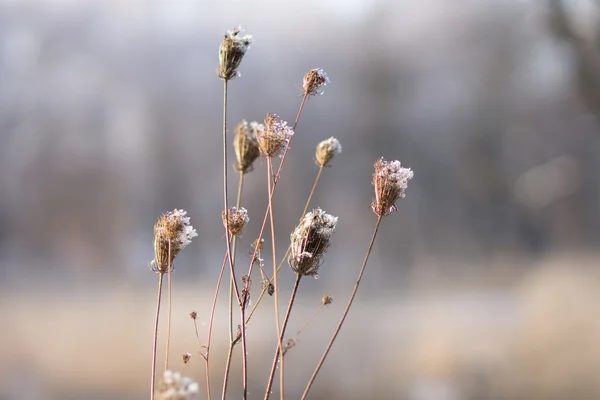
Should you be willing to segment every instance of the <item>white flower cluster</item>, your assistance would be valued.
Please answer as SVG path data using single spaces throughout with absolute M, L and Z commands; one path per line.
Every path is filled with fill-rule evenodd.
M 413 178 L 414 173 L 410 168 L 406 168 L 402 167 L 400 161 L 394 160 L 384 165 L 378 173 L 378 175 L 386 180 L 390 184 L 396 186 L 399 191 L 399 197 L 404 199 L 405 195 L 405 191 L 407 187 L 409 180 Z
M 180 373 L 167 370 L 164 374 L 162 383 L 158 387 L 157 391 L 155 395 L 156 400 L 189 400 L 196 399 L 199 391 L 199 385 L 190 378 L 186 377 L 182 377 Z
M 320 142 L 317 146 L 316 151 L 316 160 L 318 165 L 323 166 L 327 165 L 334 157 L 342 152 L 342 148 L 339 140 L 334 137 L 330 137 L 330 138 Z

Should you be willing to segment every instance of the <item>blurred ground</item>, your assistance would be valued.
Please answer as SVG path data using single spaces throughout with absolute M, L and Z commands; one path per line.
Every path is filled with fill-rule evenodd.
M 600 366 L 600 274 L 597 270 L 598 257 L 563 255 L 526 265 L 527 272 L 519 273 L 524 265 L 510 265 L 511 273 L 474 273 L 467 282 L 438 275 L 426 283 L 412 277 L 412 291 L 391 296 L 363 290 L 310 398 L 318 399 L 355 399 L 370 398 L 420 400 L 455 399 L 591 399 L 600 397 L 600 387 L 595 372 Z M 40 288 L 35 294 L 2 296 L 0 316 L 4 326 L 0 357 L 0 399 L 141 399 L 146 397 L 150 358 L 153 292 L 134 292 L 120 284 L 91 293 L 67 294 L 52 288 Z M 200 336 L 204 343 L 211 288 L 198 282 L 179 283 L 175 280 L 172 364 L 179 365 L 178 355 L 187 352 L 194 353 L 192 363 L 182 370 L 203 383 L 204 365 L 199 356 L 193 326 L 188 314 L 192 307 L 198 311 Z M 292 399 L 299 396 L 338 318 L 349 293 L 349 287 L 333 290 L 334 303 L 324 310 L 300 337 L 298 343 L 286 357 L 287 388 Z M 260 397 L 272 355 L 273 323 L 270 307 L 263 308 L 249 327 L 251 398 Z M 317 307 L 320 297 L 302 293 L 290 325 L 290 332 L 296 331 Z M 226 348 L 227 332 L 218 327 L 213 354 L 213 382 L 218 393 Z M 223 326 L 227 316 L 222 303 L 217 312 L 217 326 Z M 239 383 L 238 367 L 233 373 L 234 381 Z M 235 383 L 231 393 L 235 397 Z

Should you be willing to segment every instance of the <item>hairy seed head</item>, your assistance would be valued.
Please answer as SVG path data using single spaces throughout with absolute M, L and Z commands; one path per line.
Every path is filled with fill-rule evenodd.
M 163 274 L 173 269 L 173 262 L 175 258 L 180 252 L 184 248 L 190 243 L 192 238 L 197 236 L 197 232 L 190 224 L 190 218 L 186 216 L 187 211 L 175 209 L 162 215 L 154 227 L 154 248 L 155 258 L 149 265 L 151 269 L 155 272 Z
M 317 276 L 318 270 L 322 263 L 324 255 L 330 244 L 331 237 L 336 228 L 338 218 L 326 213 L 318 208 L 307 213 L 302 219 L 291 235 L 291 250 L 288 262 L 293 270 L 298 274 L 302 276 Z
M 277 115 L 268 113 L 264 122 L 264 129 L 256 131 L 259 147 L 262 154 L 267 157 L 272 157 L 280 154 L 288 143 L 294 132 L 291 128 L 287 126 L 287 122 L 279 119 Z
M 250 123 L 244 120 L 235 128 L 235 134 L 233 144 L 237 160 L 234 164 L 234 168 L 244 174 L 252 171 L 254 161 L 260 156 L 260 152 L 256 135 L 257 130 L 264 131 L 264 126 L 254 121 Z
M 401 163 L 397 160 L 389 162 L 382 159 L 378 159 L 375 164 L 375 171 L 372 182 L 375 189 L 375 197 L 371 205 L 372 209 L 376 215 L 381 217 L 390 215 L 393 211 L 397 211 L 396 204 L 397 200 L 405 197 L 405 191 L 408 185 L 408 181 L 412 179 L 414 175 L 412 169 L 401 167 Z
M 317 145 L 315 158 L 316 160 L 316 164 L 322 167 L 326 166 L 335 156 L 341 153 L 342 149 L 340 142 L 335 137 L 330 137 L 329 139 L 322 141 Z
M 241 206 L 238 210 L 236 207 L 232 207 L 227 210 L 222 212 L 222 218 L 224 226 L 226 227 L 231 235 L 236 235 L 240 233 L 245 225 L 249 220 L 248 214 L 246 209 Z
M 305 74 L 303 82 L 303 87 L 305 95 L 319 95 L 323 94 L 322 87 L 327 85 L 329 83 L 329 79 L 326 73 L 320 68 L 311 69 L 311 70 Z
M 240 75 L 237 70 L 242 60 L 252 41 L 252 35 L 240 36 L 241 27 L 238 27 L 230 31 L 227 31 L 221 44 L 219 50 L 219 66 L 217 70 L 217 73 L 220 78 L 226 81 L 230 80 Z

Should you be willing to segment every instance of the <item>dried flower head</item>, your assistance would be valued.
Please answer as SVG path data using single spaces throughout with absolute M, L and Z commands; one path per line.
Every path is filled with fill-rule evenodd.
M 234 165 L 235 169 L 245 174 L 252 171 L 254 161 L 260 156 L 260 152 L 256 135 L 257 130 L 264 131 L 264 126 L 255 121 L 250 123 L 244 120 L 236 127 L 233 144 L 237 160 L 237 161 Z
M 222 213 L 222 218 L 224 226 L 226 227 L 231 235 L 236 235 L 240 233 L 245 225 L 249 220 L 248 214 L 246 209 L 242 207 L 238 209 L 235 207 L 230 207 L 226 213 L 225 209 Z
M 288 261 L 292 269 L 301 276 L 317 276 L 318 270 L 322 263 L 323 257 L 330 244 L 331 236 L 335 230 L 338 218 L 326 213 L 319 208 L 307 213 L 302 219 L 291 235 L 291 251 Z
M 375 162 L 375 172 L 373 176 L 373 184 L 375 188 L 375 198 L 372 203 L 371 206 L 375 214 L 379 216 L 385 216 L 390 215 L 393 211 L 397 211 L 396 206 L 397 200 L 405 197 L 405 192 L 409 180 L 413 178 L 413 172 L 411 169 L 402 167 L 400 162 L 396 160 L 390 162 L 380 159 Z
M 155 259 L 150 263 L 150 267 L 154 272 L 161 273 L 165 273 L 173 269 L 173 261 L 180 251 L 188 245 L 193 237 L 197 236 L 197 231 L 189 224 L 190 218 L 186 216 L 187 211 L 175 209 L 162 215 L 154 227 L 154 247 Z
M 197 311 L 193 310 L 189 313 L 189 315 L 192 320 L 196 320 L 197 318 Z
M 329 79 L 326 73 L 321 69 L 317 68 L 311 70 L 305 74 L 303 82 L 303 87 L 305 95 L 312 95 L 323 94 L 321 88 L 329 83 Z
M 329 295 L 324 295 L 321 301 L 323 305 L 328 305 L 332 303 L 333 301 L 333 297 Z
M 185 353 L 181 355 L 182 359 L 182 361 L 186 366 L 190 361 L 192 356 L 191 353 Z
M 155 397 L 156 400 L 189 400 L 196 399 L 199 391 L 199 385 L 190 378 L 182 377 L 180 373 L 168 370 L 164 372 L 162 381 L 157 386 Z
M 257 129 L 256 133 L 259 145 L 260 152 L 267 157 L 271 157 L 279 155 L 287 144 L 288 144 L 290 139 L 294 132 L 291 128 L 287 126 L 287 122 L 280 120 L 277 115 L 268 113 L 264 122 L 264 130 Z
M 330 138 L 320 142 L 316 148 L 316 153 L 315 157 L 317 165 L 323 167 L 329 163 L 335 156 L 341 153 L 342 149 L 340 142 L 335 137 L 330 137 Z
M 217 70 L 218 76 L 222 79 L 226 81 L 230 80 L 240 75 L 237 70 L 242 60 L 252 41 L 252 35 L 240 36 L 241 27 L 237 27 L 231 31 L 227 31 L 221 44 L 219 50 L 219 67 Z

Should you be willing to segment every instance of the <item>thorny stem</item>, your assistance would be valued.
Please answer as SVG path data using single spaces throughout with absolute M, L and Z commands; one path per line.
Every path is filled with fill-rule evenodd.
M 163 273 L 159 273 L 158 289 L 157 298 L 157 302 L 155 318 L 155 322 L 153 342 L 152 359 L 151 376 L 150 399 L 154 400 L 155 386 L 155 381 L 156 361 L 158 329 L 159 323 L 159 317 L 161 298 L 162 291 Z
M 171 252 L 172 246 L 171 241 L 169 238 L 168 247 L 168 251 L 169 263 L 167 275 L 168 304 L 167 323 L 166 347 L 165 364 L 165 371 L 168 371 L 170 342 L 171 320 L 172 309 L 171 304 L 171 259 Z
M 378 216 L 377 220 L 371 240 L 364 260 L 351 295 L 342 317 L 335 330 L 322 356 L 309 381 L 301 398 L 301 400 L 307 399 L 306 397 L 330 350 L 338 335 L 351 307 L 359 286 L 368 261 L 382 218 L 382 216 Z
M 278 359 L 281 358 L 280 373 L 280 398 L 283 400 L 284 396 L 284 382 L 283 378 L 284 372 L 283 367 L 282 344 L 283 339 L 291 311 L 297 292 L 302 275 L 297 274 L 293 289 L 291 294 L 290 299 L 281 330 L 281 332 L 278 337 L 278 342 L 271 370 L 265 395 L 265 400 L 269 399 L 272 386 L 276 369 L 277 369 Z

